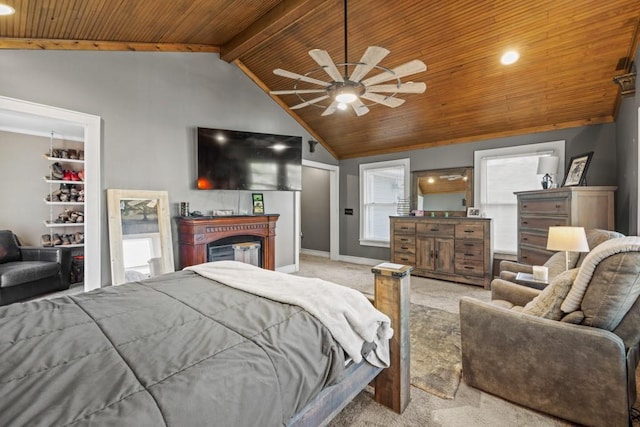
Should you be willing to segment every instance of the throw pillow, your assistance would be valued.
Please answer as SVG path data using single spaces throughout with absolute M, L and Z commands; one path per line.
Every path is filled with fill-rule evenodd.
M 579 269 L 575 268 L 564 272 L 553 278 L 551 282 L 541 293 L 528 303 L 525 306 L 522 311 L 523 313 L 554 320 L 559 320 L 564 316 L 560 308 L 573 283 Z

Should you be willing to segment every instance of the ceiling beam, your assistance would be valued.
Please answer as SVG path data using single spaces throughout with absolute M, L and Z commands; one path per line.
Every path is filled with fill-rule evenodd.
M 81 50 L 104 51 L 146 51 L 169 52 L 206 52 L 219 53 L 221 49 L 217 46 L 198 44 L 164 43 L 150 43 L 107 41 L 70 40 L 56 39 L 13 38 L 0 38 L 0 49 L 44 50 Z
M 316 132 L 293 111 L 278 97 L 270 94 L 270 89 L 239 60 L 235 60 L 234 63 L 238 67 L 266 93 L 306 130 L 318 142 L 336 159 L 338 159 L 336 152 Z
M 227 43 L 221 47 L 221 59 L 230 63 L 238 59 L 243 55 L 255 49 L 275 35 L 279 33 L 313 11 L 324 2 L 316 0 L 284 0 Z

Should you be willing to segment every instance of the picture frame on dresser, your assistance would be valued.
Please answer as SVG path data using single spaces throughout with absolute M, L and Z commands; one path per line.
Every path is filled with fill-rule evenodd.
M 472 218 L 479 218 L 481 217 L 481 213 L 480 208 L 473 207 L 469 207 L 467 210 L 467 217 Z
M 586 185 L 586 173 L 594 152 L 588 152 L 575 156 L 571 157 L 568 167 L 566 171 L 564 181 L 562 187 Z

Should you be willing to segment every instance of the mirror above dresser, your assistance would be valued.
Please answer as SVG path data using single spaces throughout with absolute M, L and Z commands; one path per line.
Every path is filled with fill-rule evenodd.
M 423 210 L 425 216 L 429 216 L 444 217 L 446 212 L 451 217 L 466 217 L 467 207 L 473 207 L 473 167 L 468 167 L 453 168 L 417 171 L 412 172 L 411 195 L 411 210 Z

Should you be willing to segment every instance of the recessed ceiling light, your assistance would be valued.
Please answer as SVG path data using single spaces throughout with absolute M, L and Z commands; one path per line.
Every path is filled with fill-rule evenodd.
M 15 13 L 15 9 L 12 7 L 4 4 L 0 4 L 0 16 L 5 16 L 12 15 Z
M 511 50 L 513 51 L 508 51 L 503 54 L 501 58 L 501 63 L 505 65 L 510 65 L 518 61 L 519 57 L 520 56 L 518 52 Z

